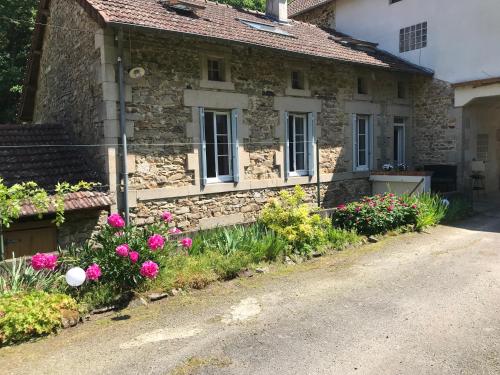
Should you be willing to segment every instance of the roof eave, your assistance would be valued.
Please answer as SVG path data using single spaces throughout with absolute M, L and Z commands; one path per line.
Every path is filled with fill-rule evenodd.
M 185 35 L 210 41 L 211 40 L 216 40 L 224 43 L 233 44 L 238 44 L 244 46 L 256 47 L 287 54 L 293 56 L 299 56 L 327 61 L 335 61 L 369 67 L 377 69 L 425 75 L 432 76 L 434 72 L 414 64 L 404 61 L 414 69 L 401 69 L 389 66 L 377 65 L 338 58 L 331 58 L 307 53 L 295 52 L 269 46 L 242 41 L 237 41 L 228 39 L 206 36 L 194 33 L 182 32 L 170 30 L 166 30 L 159 28 L 133 24 L 111 21 L 107 23 L 107 27 L 129 29 L 134 30 L 153 31 L 170 34 L 179 35 Z M 393 55 L 392 55 L 395 59 L 403 60 Z

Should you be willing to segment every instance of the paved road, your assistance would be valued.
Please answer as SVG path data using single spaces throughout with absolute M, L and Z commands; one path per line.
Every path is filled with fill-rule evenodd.
M 458 374 L 500 374 L 500 214 L 491 213 L 476 217 L 456 227 L 438 227 L 425 234 L 409 234 L 305 264 L 280 268 L 270 273 L 213 286 L 207 290 L 175 298 L 156 304 L 126 310 L 119 315 L 100 319 L 37 342 L 0 350 L 0 373 L 5 374 L 227 374 Z

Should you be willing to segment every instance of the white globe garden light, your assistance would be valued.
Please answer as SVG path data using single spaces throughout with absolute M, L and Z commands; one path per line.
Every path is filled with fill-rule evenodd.
M 444 206 L 447 207 L 450 205 L 450 201 L 448 199 L 444 198 L 445 199 L 441 199 L 443 200 L 441 201 Z
M 70 286 L 75 287 L 81 286 L 85 281 L 86 279 L 86 274 L 84 270 L 79 267 L 75 267 L 68 270 L 65 276 L 66 281 Z

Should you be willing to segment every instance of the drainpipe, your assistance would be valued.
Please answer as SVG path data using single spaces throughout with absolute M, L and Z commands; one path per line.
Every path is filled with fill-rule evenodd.
M 3 225 L 1 219 L 0 222 L 0 261 L 6 260 L 5 259 L 5 253 L 4 242 L 3 229 Z
M 320 139 L 316 138 L 316 164 L 317 174 L 316 172 L 317 180 L 317 204 L 318 208 L 321 208 L 321 190 L 320 169 L 320 145 L 319 140 Z
M 117 61 L 119 76 L 118 74 L 119 86 L 119 116 L 120 132 L 122 151 L 121 176 L 123 179 L 123 207 L 126 224 L 129 225 L 130 221 L 129 212 L 128 189 L 129 191 L 128 172 L 128 162 L 127 139 L 126 130 L 125 107 L 125 91 L 124 78 L 123 55 L 123 29 L 120 29 L 118 35 L 118 44 L 119 54 Z

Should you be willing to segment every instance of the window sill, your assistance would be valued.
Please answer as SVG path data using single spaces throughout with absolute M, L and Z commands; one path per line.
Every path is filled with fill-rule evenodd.
M 234 83 L 230 82 L 222 81 L 221 82 L 217 81 L 201 80 L 200 83 L 200 87 L 205 88 L 223 90 L 233 90 L 234 92 L 235 88 Z
M 298 89 L 286 88 L 285 91 L 285 95 L 288 96 L 293 96 L 310 97 L 311 95 L 311 91 L 306 89 L 302 90 Z

